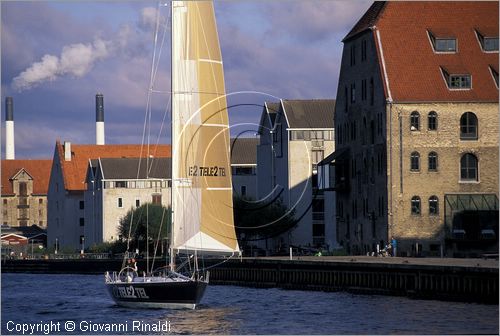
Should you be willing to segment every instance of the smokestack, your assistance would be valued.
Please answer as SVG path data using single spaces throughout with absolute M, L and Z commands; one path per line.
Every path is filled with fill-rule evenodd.
M 72 157 L 71 148 L 71 143 L 65 141 L 64 144 L 64 153 L 65 161 L 71 161 Z
M 104 113 L 103 96 L 101 93 L 97 93 L 99 94 L 96 94 L 96 145 L 104 145 L 105 143 L 105 139 L 104 118 Z
M 15 160 L 15 153 L 14 130 L 13 106 L 13 97 L 6 97 L 5 103 L 6 109 L 5 108 L 6 114 L 6 160 Z

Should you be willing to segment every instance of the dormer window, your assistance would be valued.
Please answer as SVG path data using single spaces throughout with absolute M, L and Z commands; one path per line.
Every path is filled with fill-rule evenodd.
M 499 37 L 487 36 L 483 34 L 477 30 L 475 30 L 476 34 L 477 37 L 483 51 L 486 52 L 498 52 L 499 50 Z
M 447 85 L 450 90 L 458 90 L 471 89 L 472 85 L 471 75 L 469 74 L 451 74 L 446 70 L 442 68 L 441 69 L 442 73 Z
M 484 40 L 484 50 L 487 51 L 499 51 L 499 38 L 497 37 L 485 37 Z
M 456 52 L 456 39 L 440 38 L 436 38 L 435 41 L 435 50 L 438 52 Z
M 438 37 L 429 31 L 428 30 L 428 35 L 432 45 L 435 52 L 440 53 L 453 53 L 457 52 L 457 39 L 453 37 Z
M 471 76 L 467 74 L 463 74 L 465 75 L 450 75 L 449 78 L 449 87 L 452 89 L 456 89 L 471 88 Z

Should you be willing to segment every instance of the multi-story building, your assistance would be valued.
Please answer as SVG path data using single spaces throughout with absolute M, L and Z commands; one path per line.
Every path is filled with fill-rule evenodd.
M 48 183 L 50 175 L 51 160 L 2 160 L 1 176 L 1 212 L 2 224 L 12 227 L 27 226 L 36 225 L 42 228 L 47 227 L 47 203 Z
M 145 158 L 97 158 L 89 161 L 86 178 L 86 189 L 84 193 L 84 201 L 85 207 L 84 216 L 80 220 L 80 225 L 84 228 L 84 232 L 80 239 L 81 245 L 88 246 L 120 239 L 118 228 L 121 220 L 130 209 L 136 208 L 145 203 L 161 204 L 167 207 L 171 205 L 171 158 L 162 158 L 146 160 Z M 233 185 L 233 190 L 238 196 L 256 199 L 256 150 L 259 139 L 251 138 L 239 138 L 232 141 L 231 154 Z
M 85 190 L 87 190 L 86 181 L 87 168 L 90 160 L 102 157 L 109 158 L 170 157 L 170 145 L 160 145 L 148 150 L 140 145 L 80 145 L 67 142 L 62 144 L 57 140 L 52 163 L 48 193 L 48 226 L 47 230 L 48 246 L 57 246 L 58 250 L 65 247 L 79 250 L 82 246 L 82 238 L 85 242 L 85 229 L 86 205 L 84 195 Z
M 380 2 L 376 1 L 345 37 L 335 111 L 336 146 L 335 163 L 335 189 L 337 193 L 336 205 L 339 229 L 339 241 L 352 254 L 371 252 L 394 236 L 400 254 L 440 254 L 442 250 L 479 249 L 493 248 L 498 242 L 499 129 L 498 124 L 498 19 L 499 9 L 498 2 Z
M 259 138 L 244 138 L 240 137 L 231 139 L 231 161 L 232 175 L 233 193 L 239 197 L 255 200 L 257 197 L 257 146 L 259 143 Z
M 335 197 L 333 192 L 322 192 L 317 187 L 317 163 L 335 150 L 333 119 L 335 104 L 335 100 L 282 100 L 278 103 L 266 103 L 262 113 L 259 129 L 260 143 L 257 149 L 258 175 L 258 200 L 269 202 L 278 197 L 289 210 L 293 209 L 295 218 L 299 221 L 296 227 L 272 241 L 271 248 L 287 245 L 302 246 L 327 246 L 331 248 L 335 247 L 335 220 L 334 207 L 328 207 L 324 204 L 334 204 Z
M 0 184 L 1 182 L 0 222 L 2 225 L 12 227 L 25 227 L 35 225 L 44 229 L 47 225 L 47 201 L 48 183 L 50 175 L 51 160 L 15 160 L 15 154 L 14 111 L 13 97 L 6 97 L 5 102 L 5 160 L 1 160 L 1 166 L 0 171 L 1 175 Z
M 86 205 L 85 213 L 81 224 L 84 228 L 84 233 L 82 237 L 85 241 L 86 246 L 90 246 L 104 242 L 114 241 L 124 237 L 119 237 L 119 230 L 120 220 L 126 215 L 128 211 L 146 203 L 160 204 L 166 207 L 171 205 L 171 158 L 142 159 L 136 158 L 100 158 L 89 162 L 87 171 L 86 184 L 87 188 L 84 193 L 84 201 Z

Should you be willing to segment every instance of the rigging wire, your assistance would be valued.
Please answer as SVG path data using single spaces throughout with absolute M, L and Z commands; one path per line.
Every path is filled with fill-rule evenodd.
M 158 3 L 158 10 L 156 16 L 156 22 L 154 38 L 154 45 L 151 65 L 150 78 L 150 82 L 147 94 L 147 98 L 141 143 L 141 147 L 139 157 L 138 167 L 137 168 L 136 179 L 139 179 L 140 175 L 142 156 L 144 149 L 144 145 L 147 137 L 147 143 L 148 145 L 146 151 L 147 151 L 146 162 L 146 178 L 148 177 L 149 169 L 149 145 L 151 118 L 151 104 L 152 92 L 154 84 L 155 76 L 159 62 L 156 61 L 156 57 L 158 41 L 158 36 L 160 13 L 159 14 L 160 3 Z M 127 253 L 129 252 L 132 226 L 133 221 L 131 221 L 128 234 L 127 245 Z M 148 251 L 148 244 L 146 244 L 147 249 Z M 149 255 L 147 252 L 147 258 Z M 149 265 L 149 261 L 147 264 Z
M 158 234 L 154 250 L 152 263 L 151 268 L 151 270 L 154 270 L 154 266 L 155 260 L 156 255 L 160 239 L 161 232 L 163 224 L 165 218 L 166 208 L 164 208 L 162 214 L 162 216 L 160 222 L 160 226 L 158 232 Z
M 170 21 L 170 16 L 167 16 L 167 21 L 164 26 L 160 45 L 157 57 L 156 55 L 158 36 L 160 17 L 160 3 L 158 3 L 158 9 L 156 18 L 155 41 L 155 52 L 153 58 L 152 65 L 153 65 L 151 73 L 151 83 L 148 94 L 149 96 L 149 118 L 148 141 L 148 149 L 151 144 L 150 138 L 151 134 L 151 97 L 152 93 L 155 93 L 154 86 L 159 67 L 164 44 L 167 34 L 168 24 Z M 169 111 L 171 96 L 169 96 L 169 99 L 165 109 L 156 141 L 155 148 L 158 148 L 165 121 Z M 155 245 L 151 267 L 152 271 L 155 260 L 162 228 L 166 209 L 163 209 L 162 216 L 158 233 L 158 237 Z M 153 166 L 153 162 L 154 158 L 151 158 L 151 164 L 148 163 L 147 173 L 149 178 Z M 149 243 L 148 245 L 148 269 L 149 267 Z M 147 237 L 149 238 L 149 227 Z M 149 154 L 148 159 L 149 161 Z
M 225 263 L 230 260 L 234 257 L 234 252 L 232 255 L 218 263 L 211 265 L 207 267 L 204 266 L 198 271 L 203 272 L 212 268 L 216 267 Z
M 152 106 L 151 101 L 152 93 L 151 91 L 153 88 L 159 62 L 155 65 L 156 54 L 158 39 L 158 35 L 160 16 L 160 3 L 158 3 L 158 9 L 156 13 L 156 22 L 154 40 L 154 46 L 152 63 L 151 68 L 150 81 L 150 85 L 148 91 L 148 98 L 147 103 L 148 107 L 147 116 L 148 120 L 147 125 L 147 145 L 146 168 L 146 180 L 150 179 L 149 178 L 150 164 L 149 166 L 150 156 L 150 146 L 151 128 Z M 149 206 L 150 205 L 146 204 L 146 273 L 149 274 Z

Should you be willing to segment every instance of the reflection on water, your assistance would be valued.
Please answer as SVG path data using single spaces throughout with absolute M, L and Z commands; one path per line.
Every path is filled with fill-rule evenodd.
M 435 301 L 413 300 L 402 297 L 355 295 L 344 293 L 309 292 L 274 289 L 260 289 L 226 286 L 209 286 L 201 305 L 195 310 L 136 310 L 119 307 L 112 301 L 106 290 L 102 276 L 86 275 L 56 275 L 2 274 L 2 325 L 1 334 L 7 334 L 6 323 L 11 320 L 20 323 L 37 323 L 41 321 L 64 322 L 70 320 L 77 322 L 85 321 L 95 323 L 131 323 L 136 320 L 148 323 L 170 321 L 171 333 L 188 334 L 499 334 L 498 306 Z
M 234 318 L 236 313 L 237 313 L 242 309 L 236 308 L 232 309 L 228 307 L 224 308 L 211 308 L 205 305 L 200 305 L 195 311 L 183 310 L 172 311 L 163 318 L 166 320 L 174 321 L 172 327 L 172 332 L 182 334 L 228 334 L 233 333 L 233 330 L 240 328 L 240 321 Z

